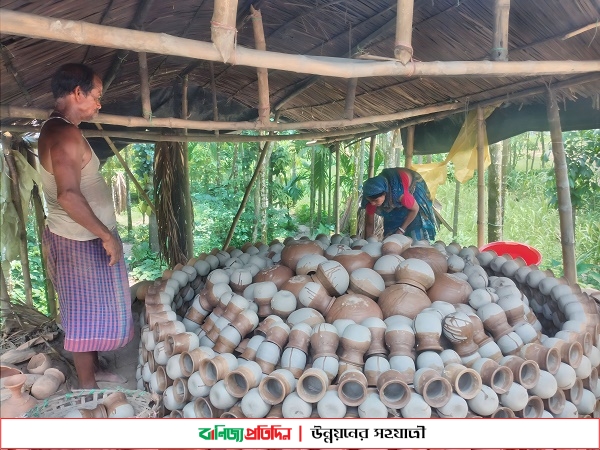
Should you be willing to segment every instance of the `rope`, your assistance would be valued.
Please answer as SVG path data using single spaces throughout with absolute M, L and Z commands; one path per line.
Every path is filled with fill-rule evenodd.
M 236 64 L 236 51 L 235 51 L 237 47 L 237 34 L 238 32 L 235 26 L 228 25 L 212 20 L 210 21 L 211 25 L 211 29 L 212 27 L 217 28 L 219 28 L 230 31 L 234 31 L 234 45 L 233 49 L 232 60 L 233 60 L 231 64 L 234 65 Z

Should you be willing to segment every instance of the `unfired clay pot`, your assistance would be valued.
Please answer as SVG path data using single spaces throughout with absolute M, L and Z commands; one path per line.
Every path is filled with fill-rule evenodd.
M 440 251 L 433 247 L 409 247 L 401 253 L 401 256 L 406 259 L 411 258 L 419 259 L 428 263 L 436 274 L 446 273 L 448 270 L 447 260 Z
M 391 316 L 396 315 L 402 315 L 414 319 L 418 313 L 427 307 L 431 306 L 431 302 L 428 296 L 420 289 L 407 284 L 395 284 L 386 288 L 379 296 L 378 304 L 382 312 L 382 318 L 386 319 Z

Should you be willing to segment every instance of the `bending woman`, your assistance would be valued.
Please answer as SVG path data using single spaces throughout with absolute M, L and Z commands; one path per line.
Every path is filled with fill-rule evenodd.
M 425 181 L 417 172 L 406 168 L 386 168 L 379 175 L 366 180 L 363 187 L 362 207 L 366 209 L 365 226 L 365 237 L 371 236 L 374 231 L 374 214 L 380 215 L 384 221 L 384 237 L 397 233 L 404 234 L 416 240 L 434 240 L 437 226 L 432 203 L 432 199 Z

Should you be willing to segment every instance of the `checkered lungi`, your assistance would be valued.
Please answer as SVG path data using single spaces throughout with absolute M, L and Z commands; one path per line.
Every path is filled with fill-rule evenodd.
M 108 265 L 109 259 L 100 239 L 85 241 L 72 240 L 54 234 L 46 227 L 43 236 L 43 244 L 48 266 L 48 273 L 58 294 L 62 324 L 65 331 L 64 349 L 73 352 L 108 351 L 122 347 L 132 340 L 134 334 L 129 286 L 124 258 L 112 267 Z

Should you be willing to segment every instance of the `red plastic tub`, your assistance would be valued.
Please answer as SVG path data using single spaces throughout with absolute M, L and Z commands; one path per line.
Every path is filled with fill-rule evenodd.
M 538 250 L 533 247 L 523 243 L 508 241 L 496 241 L 484 245 L 479 249 L 482 251 L 492 250 L 499 256 L 507 254 L 515 258 L 520 257 L 525 261 L 528 266 L 533 264 L 538 265 L 542 262 L 542 256 Z

